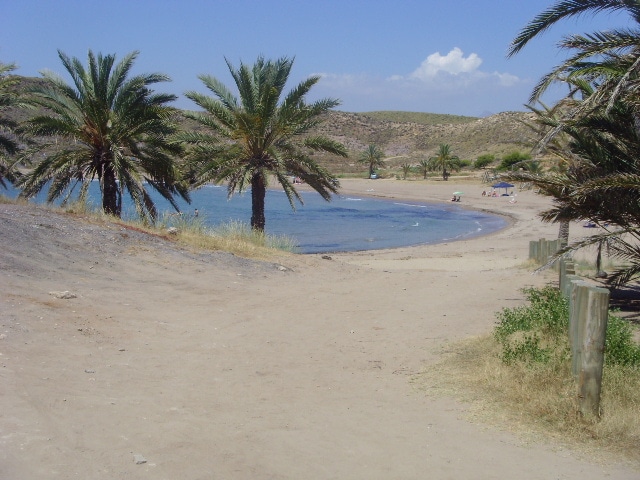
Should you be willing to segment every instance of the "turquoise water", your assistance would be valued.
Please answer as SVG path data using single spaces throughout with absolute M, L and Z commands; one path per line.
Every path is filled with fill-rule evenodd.
M 299 253 L 321 253 L 370 250 L 446 242 L 490 233 L 506 227 L 507 221 L 502 217 L 472 210 L 466 210 L 458 204 L 434 204 L 378 199 L 366 197 L 339 195 L 334 196 L 331 202 L 326 202 L 316 192 L 301 192 L 305 205 L 296 204 L 296 211 L 292 211 L 284 192 L 270 189 L 265 202 L 266 230 L 269 234 L 287 236 L 296 240 Z M 236 195 L 228 201 L 226 187 L 207 186 L 191 193 L 192 205 L 181 202 L 180 207 L 185 214 L 192 214 L 196 208 L 206 224 L 213 226 L 233 220 L 249 224 L 251 213 L 251 194 Z M 160 211 L 174 212 L 173 208 L 163 199 L 155 196 Z M 90 190 L 93 204 L 99 205 L 99 188 L 95 181 Z M 13 197 L 18 193 L 14 190 L 9 190 L 8 194 Z M 43 194 L 35 201 L 43 201 Z

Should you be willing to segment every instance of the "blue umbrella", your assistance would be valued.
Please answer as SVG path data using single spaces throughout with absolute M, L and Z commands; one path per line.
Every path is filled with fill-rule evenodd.
M 504 188 L 505 190 L 509 188 L 513 188 L 514 186 L 515 185 L 505 182 L 500 182 L 491 186 L 495 189 L 498 188 Z

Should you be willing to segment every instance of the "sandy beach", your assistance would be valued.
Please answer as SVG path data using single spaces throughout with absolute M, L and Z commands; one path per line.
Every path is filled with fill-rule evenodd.
M 497 212 L 510 218 L 510 227 L 493 234 L 464 241 L 389 250 L 321 255 L 280 255 L 267 262 L 248 261 L 228 254 L 191 252 L 162 237 L 149 236 L 116 225 L 82 221 L 29 206 L 0 204 L 0 378 L 0 479 L 42 479 L 343 479 L 639 479 L 640 465 L 600 462 L 555 441 L 526 439 L 507 425 L 489 425 L 470 420 L 468 406 L 456 399 L 414 387 L 411 377 L 439 360 L 447 344 L 489 332 L 500 309 L 523 304 L 522 287 L 556 281 L 552 272 L 533 275 L 526 265 L 530 240 L 557 237 L 557 225 L 542 224 L 535 215 L 550 202 L 530 190 L 517 193 L 515 204 L 506 197 L 482 197 L 486 184 L 452 178 L 449 182 L 342 179 L 342 193 L 421 201 L 449 202 L 453 191 L 465 191 L 460 206 Z

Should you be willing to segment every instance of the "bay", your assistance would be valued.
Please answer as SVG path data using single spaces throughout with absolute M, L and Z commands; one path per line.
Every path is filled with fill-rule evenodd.
M 324 253 L 371 250 L 440 243 L 492 233 L 507 226 L 507 222 L 503 217 L 473 210 L 464 209 L 458 204 L 440 204 L 401 201 L 348 195 L 333 195 L 331 202 L 325 202 L 317 192 L 301 192 L 305 205 L 296 204 L 296 211 L 292 210 L 284 192 L 279 190 L 269 190 L 265 201 L 266 229 L 268 234 L 285 236 L 294 239 L 300 253 Z M 213 227 L 231 221 L 249 223 L 251 212 L 251 196 L 249 192 L 227 199 L 226 187 L 209 185 L 191 193 L 191 205 L 182 201 L 178 203 L 183 214 L 193 215 L 196 208 L 205 224 Z M 167 202 L 156 194 L 152 193 L 160 212 L 170 213 L 175 211 Z M 100 205 L 99 186 L 95 181 L 90 187 L 90 201 L 95 207 Z M 125 198 L 124 209 L 125 216 L 133 216 L 133 209 Z M 15 188 L 0 193 L 13 197 L 17 195 Z M 45 196 L 43 192 L 34 201 L 43 203 Z

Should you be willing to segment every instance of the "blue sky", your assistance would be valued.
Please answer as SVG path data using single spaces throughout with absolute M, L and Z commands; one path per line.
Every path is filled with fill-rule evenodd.
M 400 110 L 478 116 L 513 110 L 523 110 L 534 84 L 564 57 L 554 44 L 566 33 L 579 33 L 627 25 L 625 16 L 584 17 L 564 22 L 534 41 L 514 58 L 506 59 L 509 43 L 528 21 L 555 2 L 548 0 L 366 0 L 281 0 L 101 0 L 0 0 L 0 62 L 16 62 L 20 76 L 37 76 L 45 68 L 65 76 L 57 53 L 58 49 L 85 62 L 88 49 L 120 57 L 136 49 L 140 52 L 134 68 L 136 73 L 163 72 L 173 80 L 156 88 L 182 96 L 175 106 L 188 109 L 196 107 L 180 94 L 189 90 L 206 91 L 196 76 L 208 73 L 233 86 L 224 57 L 237 66 L 240 62 L 251 63 L 261 54 L 268 58 L 295 57 L 290 86 L 313 74 L 323 75 L 309 99 L 329 97 L 341 99 L 341 111 Z M 550 103 L 560 94 L 556 91 L 545 100 Z

